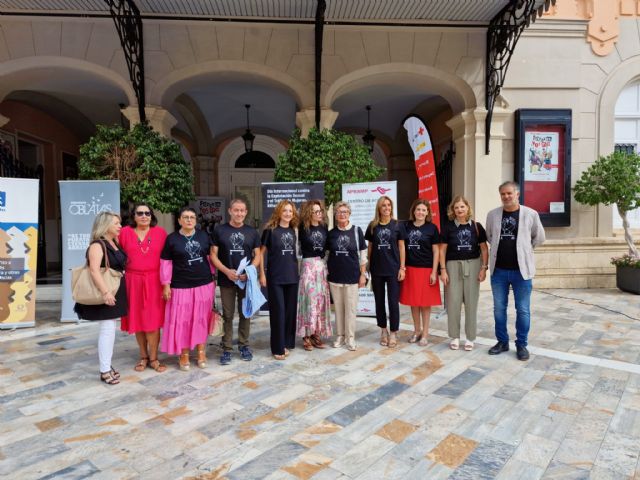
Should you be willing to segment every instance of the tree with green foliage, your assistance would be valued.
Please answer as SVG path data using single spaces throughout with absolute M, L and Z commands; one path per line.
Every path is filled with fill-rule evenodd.
M 307 138 L 302 138 L 299 129 L 294 130 L 289 141 L 289 147 L 287 151 L 280 155 L 274 177 L 276 181 L 287 182 L 302 182 L 325 181 L 325 198 L 327 206 L 340 200 L 342 184 L 372 181 L 376 179 L 384 172 L 384 168 L 378 167 L 371 157 L 367 147 L 358 143 L 356 139 L 349 134 L 330 129 L 319 130 L 312 128 Z
M 192 189 L 193 177 L 190 167 L 185 161 L 177 143 L 163 136 L 145 124 L 137 124 L 130 130 L 117 126 L 98 125 L 96 134 L 80 147 L 79 174 L 80 179 L 105 180 L 120 180 L 122 204 L 143 201 L 156 210 L 166 213 L 173 213 L 193 199 Z
M 615 204 L 623 221 L 624 235 L 629 248 L 629 256 L 636 259 L 640 258 L 632 237 L 628 220 L 627 213 L 640 207 L 640 155 L 618 151 L 606 156 L 602 156 L 587 169 L 576 183 L 574 189 L 575 198 L 578 202 L 593 206 L 600 204 L 609 205 Z

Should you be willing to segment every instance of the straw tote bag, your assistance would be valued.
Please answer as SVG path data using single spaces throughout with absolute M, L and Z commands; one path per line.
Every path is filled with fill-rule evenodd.
M 85 305 L 100 305 L 105 303 L 101 292 L 95 285 L 91 276 L 88 264 L 88 248 L 87 250 L 87 260 L 85 265 L 73 268 L 71 272 L 72 278 L 71 282 L 72 290 L 72 297 L 75 302 Z M 100 274 L 109 292 L 115 295 L 119 288 L 122 276 L 122 273 L 110 268 L 108 256 L 104 242 L 100 240 L 104 252 L 105 266 L 100 269 Z

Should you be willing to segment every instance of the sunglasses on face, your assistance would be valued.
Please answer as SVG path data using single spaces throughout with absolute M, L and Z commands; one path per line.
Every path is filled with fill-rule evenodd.
M 145 216 L 149 217 L 151 216 L 151 212 L 149 211 L 137 211 L 135 212 L 136 216 L 140 217 Z

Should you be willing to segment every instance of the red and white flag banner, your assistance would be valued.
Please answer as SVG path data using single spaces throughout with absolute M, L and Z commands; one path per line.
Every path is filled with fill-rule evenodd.
M 418 181 L 418 198 L 427 200 L 430 204 L 433 216 L 432 221 L 440 230 L 440 215 L 437 182 L 435 168 L 435 162 L 432 144 L 429 133 L 423 122 L 417 116 L 410 116 L 405 120 L 403 125 L 408 134 L 408 140 L 413 150 Z

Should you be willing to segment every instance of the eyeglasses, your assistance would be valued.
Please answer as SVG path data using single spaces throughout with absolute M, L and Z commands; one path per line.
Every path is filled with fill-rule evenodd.
M 348 211 L 339 211 L 338 210 L 337 215 L 349 215 L 350 212 Z
M 135 214 L 139 217 L 146 216 L 150 217 L 151 216 L 151 212 L 149 211 L 136 211 Z
M 180 218 L 186 221 L 195 221 L 196 219 L 196 217 L 194 216 L 182 216 Z
M 317 210 L 312 211 L 313 214 L 319 214 L 323 213 L 323 210 L 321 209 Z

